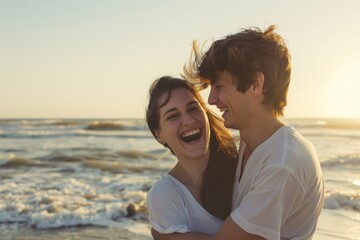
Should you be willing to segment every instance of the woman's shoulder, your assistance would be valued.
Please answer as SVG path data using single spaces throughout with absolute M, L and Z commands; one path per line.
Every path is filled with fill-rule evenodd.
M 166 173 L 157 180 L 153 185 L 148 192 L 147 198 L 157 198 L 155 199 L 162 198 L 178 198 L 182 196 L 181 189 L 178 182 L 170 174 Z

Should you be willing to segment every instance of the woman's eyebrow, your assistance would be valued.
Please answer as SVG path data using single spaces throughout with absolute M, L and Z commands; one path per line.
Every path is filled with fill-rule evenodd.
M 177 108 L 175 107 L 173 108 L 172 108 L 166 111 L 166 113 L 165 111 L 163 115 L 165 116 L 166 115 L 177 110 Z M 198 102 L 194 100 L 195 101 L 192 101 L 188 103 L 187 104 L 188 107 L 195 104 L 196 105 L 198 105 Z
M 193 105 L 194 104 L 198 105 L 198 102 L 196 101 L 192 101 L 188 103 L 187 106 Z
M 175 106 L 174 108 L 172 108 L 166 111 L 163 115 L 166 115 L 174 111 L 176 111 L 176 110 Z

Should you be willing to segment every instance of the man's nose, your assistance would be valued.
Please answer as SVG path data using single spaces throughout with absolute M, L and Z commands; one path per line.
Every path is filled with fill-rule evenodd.
M 208 103 L 211 105 L 215 105 L 217 101 L 217 92 L 214 86 L 211 86 L 210 91 L 208 98 Z

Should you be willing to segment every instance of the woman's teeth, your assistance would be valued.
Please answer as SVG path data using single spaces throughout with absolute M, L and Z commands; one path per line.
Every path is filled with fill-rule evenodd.
M 193 129 L 195 130 L 191 130 L 184 133 L 181 137 L 183 141 L 188 142 L 194 141 L 199 139 L 201 137 L 201 133 L 200 129 Z

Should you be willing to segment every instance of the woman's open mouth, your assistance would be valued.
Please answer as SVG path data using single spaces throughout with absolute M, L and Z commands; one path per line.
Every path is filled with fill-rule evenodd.
M 201 131 L 198 127 L 198 129 L 191 130 L 186 132 L 181 135 L 181 138 L 184 142 L 189 143 L 193 141 L 195 141 L 201 138 Z

